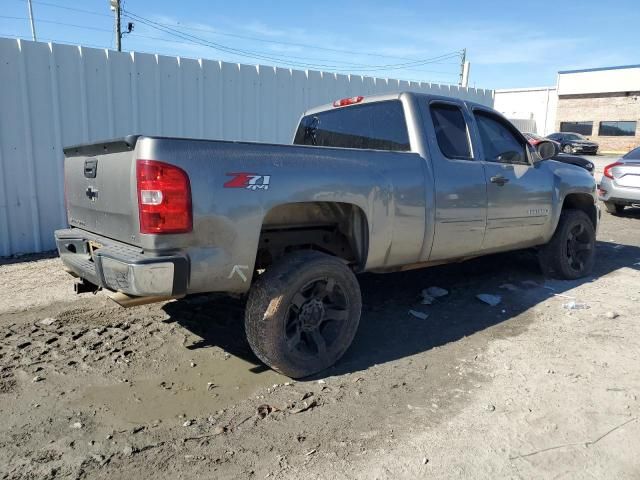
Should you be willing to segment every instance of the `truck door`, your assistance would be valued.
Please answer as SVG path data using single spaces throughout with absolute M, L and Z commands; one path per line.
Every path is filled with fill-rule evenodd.
M 487 226 L 483 244 L 483 251 L 504 250 L 534 245 L 542 241 L 546 223 L 550 221 L 553 183 L 549 169 L 539 168 L 531 163 L 526 139 L 505 119 L 491 111 L 475 108 L 473 112 L 485 167 L 488 199 Z
M 476 156 L 470 140 L 470 116 L 460 103 L 436 100 L 422 107 L 429 153 L 430 163 L 433 170 L 435 197 L 435 232 L 429 260 L 449 259 L 471 255 L 480 251 L 485 231 L 487 208 L 487 198 L 484 165 Z

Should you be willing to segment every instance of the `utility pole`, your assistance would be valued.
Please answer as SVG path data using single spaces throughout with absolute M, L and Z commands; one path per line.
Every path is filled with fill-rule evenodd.
M 459 81 L 458 85 L 462 88 L 464 81 L 464 77 L 466 58 L 466 49 L 465 47 L 462 51 L 461 56 L 461 63 L 460 68 Z
M 469 75 L 470 71 L 470 63 L 471 62 L 467 61 L 464 63 L 463 70 L 462 83 L 462 87 L 467 88 L 468 88 Z
M 114 10 L 115 26 L 115 35 L 116 45 L 117 51 L 121 51 L 122 32 L 121 31 L 121 7 L 120 0 L 110 0 L 110 7 L 113 12 Z
M 32 36 L 33 41 L 37 41 L 35 27 L 34 19 L 33 17 L 32 0 L 27 0 L 28 6 L 29 18 Z

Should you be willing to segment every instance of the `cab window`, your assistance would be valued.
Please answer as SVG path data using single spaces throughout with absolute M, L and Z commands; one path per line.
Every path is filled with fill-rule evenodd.
M 480 111 L 474 113 L 484 153 L 485 160 L 493 162 L 506 163 L 528 164 L 528 160 L 525 146 L 513 131 L 511 127 L 499 118 L 490 114 Z
M 394 100 L 338 108 L 303 117 L 294 138 L 294 144 L 334 147 L 399 151 L 408 151 L 410 148 L 405 116 L 401 102 Z
M 444 156 L 450 159 L 472 159 L 471 150 L 467 130 L 467 126 L 462 112 L 460 108 L 453 105 L 441 103 L 431 104 L 430 109 L 436 135 L 437 142 L 440 150 Z

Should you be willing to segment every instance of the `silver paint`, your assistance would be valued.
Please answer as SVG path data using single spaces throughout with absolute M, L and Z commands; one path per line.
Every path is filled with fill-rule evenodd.
M 99 156 L 97 179 L 85 179 L 82 174 L 83 156 L 66 159 L 66 176 L 70 224 L 142 248 L 146 253 L 159 256 L 166 252 L 182 252 L 190 258 L 189 293 L 213 291 L 246 292 L 252 283 L 235 274 L 236 266 L 249 266 L 249 281 L 255 262 L 260 234 L 270 211 L 279 206 L 310 202 L 339 202 L 353 205 L 362 211 L 367 222 L 368 246 L 364 270 L 392 270 L 415 264 L 452 261 L 471 256 L 544 244 L 550 239 L 557 225 L 564 198 L 571 193 L 585 195 L 595 203 L 595 181 L 583 168 L 552 161 L 539 161 L 531 151 L 528 165 L 511 165 L 484 161 L 471 109 L 487 107 L 453 98 L 410 93 L 366 97 L 365 102 L 398 99 L 402 102 L 408 122 L 411 152 L 400 152 L 155 137 L 140 137 L 134 151 Z M 139 233 L 135 171 L 135 159 L 151 159 L 177 165 L 189 173 L 193 202 L 193 231 L 187 234 L 171 235 L 148 235 Z M 462 107 L 468 125 L 473 154 L 473 160 L 449 160 L 440 153 L 428 107 L 431 101 L 449 102 Z M 254 172 L 268 179 L 268 189 L 222 188 L 232 172 Z M 89 202 L 84 193 L 90 181 L 101 193 L 95 202 Z M 490 183 L 489 179 L 497 173 L 511 180 L 503 186 Z M 329 104 L 304 114 L 334 108 Z

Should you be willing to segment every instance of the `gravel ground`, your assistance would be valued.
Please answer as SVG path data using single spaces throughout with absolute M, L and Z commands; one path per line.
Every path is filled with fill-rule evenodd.
M 263 367 L 251 353 L 242 333 L 242 302 L 210 295 L 123 310 L 101 295 L 72 295 L 73 279 L 61 271 L 58 258 L 38 256 L 0 262 L 0 478 L 224 478 L 396 479 L 401 478 L 640 478 L 640 368 L 640 209 L 628 209 L 624 216 L 603 215 L 594 275 L 576 282 L 544 280 L 531 253 L 520 252 L 419 271 L 360 277 L 364 299 L 363 317 L 355 343 L 343 360 L 323 375 L 296 383 Z M 449 293 L 430 306 L 419 305 L 419 292 L 430 285 L 445 288 Z M 502 295 L 502 303 L 492 308 L 474 297 L 481 293 Z M 407 315 L 410 308 L 430 314 L 426 320 Z

